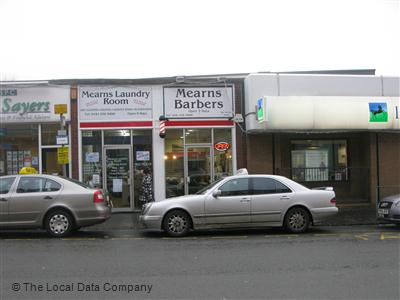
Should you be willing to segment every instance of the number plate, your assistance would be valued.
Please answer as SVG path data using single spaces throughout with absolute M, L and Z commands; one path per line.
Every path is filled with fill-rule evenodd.
M 382 216 L 380 215 L 385 215 L 389 214 L 389 209 L 378 209 L 378 215 L 379 215 Z

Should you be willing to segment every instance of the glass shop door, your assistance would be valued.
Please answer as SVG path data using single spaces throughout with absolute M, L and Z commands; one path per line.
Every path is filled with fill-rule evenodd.
M 103 166 L 105 175 L 103 185 L 108 193 L 113 205 L 113 210 L 122 211 L 129 211 L 133 209 L 132 202 L 133 197 L 132 196 L 133 186 L 131 165 L 132 167 L 131 158 L 131 146 L 119 146 L 105 146 L 104 149 L 105 165 Z
M 185 186 L 185 194 L 193 194 L 211 183 L 212 172 L 211 146 L 186 146 L 185 149 L 185 171 L 186 175 Z

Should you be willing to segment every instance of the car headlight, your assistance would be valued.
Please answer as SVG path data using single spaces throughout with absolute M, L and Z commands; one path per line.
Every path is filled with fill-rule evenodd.
M 400 207 L 400 200 L 399 200 L 395 202 L 394 203 L 394 207 Z

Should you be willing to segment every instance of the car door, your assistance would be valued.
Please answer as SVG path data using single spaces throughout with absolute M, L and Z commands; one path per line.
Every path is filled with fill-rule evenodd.
M 9 206 L 9 201 L 11 194 L 11 189 L 16 178 L 17 177 L 2 177 L 4 178 L 0 178 L 0 225 L 4 225 L 6 224 L 8 220 Z
M 214 197 L 211 195 L 205 200 L 205 210 L 206 222 L 208 225 L 213 224 L 231 224 L 250 223 L 250 206 L 249 183 L 249 178 L 234 178 L 224 183 L 218 188 L 221 192 L 220 196 Z
M 253 177 L 250 184 L 252 193 L 251 200 L 251 219 L 252 223 L 267 222 L 280 222 L 283 217 L 283 213 L 291 202 L 295 194 L 284 184 L 272 178 L 262 177 Z
M 56 199 L 60 192 L 61 188 L 61 184 L 45 177 L 37 176 L 22 176 L 19 180 L 16 190 L 13 194 L 9 206 L 9 221 L 15 223 L 16 225 L 31 224 L 37 223 L 39 221 L 39 217 L 44 213 L 49 205 Z

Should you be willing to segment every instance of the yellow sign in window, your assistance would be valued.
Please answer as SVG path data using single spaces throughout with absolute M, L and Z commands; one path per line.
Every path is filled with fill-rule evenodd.
M 67 147 L 61 147 L 57 148 L 57 160 L 58 164 L 68 164 L 69 162 L 69 148 Z

